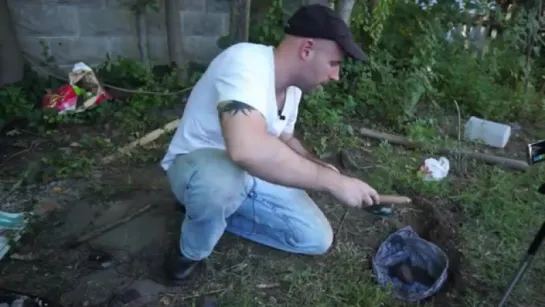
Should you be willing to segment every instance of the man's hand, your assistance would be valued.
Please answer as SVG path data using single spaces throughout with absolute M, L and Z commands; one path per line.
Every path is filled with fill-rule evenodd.
M 359 208 L 364 205 L 368 205 L 378 204 L 380 200 L 377 191 L 371 187 L 366 183 L 358 179 L 346 176 L 341 176 L 342 180 L 336 184 L 332 183 L 332 187 L 330 191 L 332 195 L 340 201 L 351 207 L 355 207 Z
M 331 170 L 335 171 L 335 175 L 340 176 L 341 180 L 336 179 L 331 179 L 331 173 L 329 174 L 322 172 L 325 176 L 330 177 L 324 180 L 328 182 L 328 190 L 335 198 L 351 207 L 360 207 L 364 205 L 371 205 L 379 203 L 379 197 L 377 192 L 367 184 L 358 179 L 342 175 L 338 169 L 334 166 L 321 160 L 312 154 L 302 146 L 301 142 L 295 138 L 292 134 L 282 134 L 280 139 L 296 152 L 311 161 L 327 168 L 328 171 Z

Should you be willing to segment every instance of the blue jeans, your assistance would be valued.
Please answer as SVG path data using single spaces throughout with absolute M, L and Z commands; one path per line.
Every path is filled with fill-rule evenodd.
M 315 255 L 324 254 L 332 244 L 333 236 L 332 229 L 326 217 L 305 191 L 273 184 L 250 175 L 231 161 L 223 150 L 204 148 L 177 157 L 167 172 L 172 191 L 179 202 L 185 206 L 186 213 L 182 222 L 180 240 L 180 250 L 185 257 L 194 260 L 200 260 L 210 255 L 225 230 L 234 234 L 264 245 L 288 252 Z

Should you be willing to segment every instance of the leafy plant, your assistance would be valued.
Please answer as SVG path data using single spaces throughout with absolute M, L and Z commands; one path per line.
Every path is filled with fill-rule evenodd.
M 24 87 L 16 85 L 8 85 L 0 90 L 0 131 L 3 130 L 4 126 L 16 120 L 24 120 L 33 123 L 38 115 L 34 108 L 35 104 L 31 99 L 31 96 Z

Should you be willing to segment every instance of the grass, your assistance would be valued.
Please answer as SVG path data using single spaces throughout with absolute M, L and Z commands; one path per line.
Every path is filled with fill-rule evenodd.
M 342 222 L 346 208 L 327 195 L 310 193 L 329 218 L 337 234 L 334 245 L 328 255 L 317 257 L 291 255 L 264 247 L 226 234 L 209 260 L 206 272 L 194 283 L 182 288 L 170 288 L 163 298 L 168 298 L 169 305 L 197 303 L 203 296 L 215 297 L 222 306 L 406 306 L 377 285 L 372 273 L 370 261 L 382 241 L 389 233 L 409 224 L 426 239 L 434 242 L 446 251 L 450 258 L 452 273 L 442 292 L 421 306 L 495 306 L 517 269 L 519 262 L 545 217 L 541 195 L 536 191 L 539 184 L 545 180 L 545 172 L 541 165 L 536 165 L 525 172 L 515 172 L 469 160 L 460 160 L 450 157 L 451 170 L 447 178 L 438 182 L 424 182 L 415 172 L 426 157 L 436 157 L 426 151 L 410 151 L 383 142 L 343 136 L 345 146 L 361 169 L 345 171 L 367 181 L 382 193 L 407 195 L 413 198 L 414 205 L 400 211 L 393 220 L 379 220 L 361 211 L 351 210 Z M 112 150 L 112 145 L 99 137 L 81 138 L 81 147 L 76 147 L 78 155 L 62 165 L 49 165 L 54 171 L 50 176 L 67 177 L 89 171 L 104 172 L 100 182 L 87 178 L 93 188 L 88 192 L 99 200 L 122 196 L 130 198 L 133 192 L 147 190 L 145 184 L 136 184 L 129 179 L 108 179 L 108 173 L 120 175 L 123 168 L 146 169 L 160 160 L 170 136 L 164 136 L 150 148 L 135 150 L 131 155 L 106 168 L 90 161 Z M 544 268 L 542 252 L 537 257 L 509 300 L 527 306 L 537 306 L 544 300 L 540 290 Z M 322 136 L 307 144 L 319 150 L 324 150 L 327 139 Z M 50 152 L 43 160 L 66 153 L 64 147 Z M 75 140 L 64 137 L 63 144 L 70 144 Z M 150 182 L 159 182 L 161 178 L 145 178 Z
M 363 171 L 349 171 L 352 175 L 364 178 L 380 191 L 413 196 L 414 206 L 400 212 L 392 222 L 379 220 L 359 211 L 351 210 L 339 231 L 339 227 L 345 208 L 327 195 L 311 193 L 324 210 L 338 233 L 332 250 L 326 256 L 312 257 L 285 254 L 226 234 L 217 250 L 209 260 L 209 268 L 199 282 L 183 290 L 174 290 L 174 297 L 186 303 L 197 299 L 179 294 L 191 290 L 194 296 L 215 296 L 221 306 L 406 306 L 376 284 L 370 266 L 370 261 L 379 245 L 388 234 L 406 225 L 410 225 L 421 233 L 423 237 L 438 244 L 451 256 L 451 267 L 459 276 L 451 276 L 441 294 L 420 306 L 495 306 L 518 268 L 519 262 L 545 217 L 545 212 L 541 205 L 543 196 L 536 192 L 538 186 L 545 178 L 543 167 L 537 165 L 525 173 L 514 172 L 473 161 L 464 161 L 468 170 L 460 174 L 456 160 L 451 159 L 451 174 L 442 182 L 423 182 L 414 172 L 428 155 L 424 152 L 408 151 L 382 143 L 366 147 L 371 153 L 362 152 L 360 143 L 350 149 L 357 163 L 367 168 Z M 544 301 L 540 289 L 544 269 L 543 256 L 539 255 L 511 296 L 510 302 L 534 307 Z
M 388 171 L 395 178 L 405 178 L 405 185 L 432 198 L 433 194 L 442 199 L 449 199 L 459 204 L 462 209 L 460 213 L 462 221 L 460 231 L 462 245 L 460 247 L 469 264 L 466 272 L 476 285 L 486 285 L 487 289 L 502 289 L 515 272 L 515 268 L 544 219 L 543 196 L 537 193 L 537 189 L 544 179 L 543 166 L 537 165 L 525 173 L 514 172 L 473 162 L 466 166 L 468 170 L 462 174 L 456 174 L 457 161 L 451 159 L 452 171 L 446 181 L 438 184 L 423 184 L 415 179 L 410 172 L 405 172 L 403 167 L 406 163 L 385 158 L 383 162 L 398 165 Z M 484 297 L 485 300 L 497 299 L 497 293 L 488 291 L 488 297 Z M 538 260 L 533 269 L 535 273 L 543 269 Z M 526 287 L 526 291 L 531 291 L 532 283 L 521 286 Z
M 442 182 L 422 182 L 415 171 L 425 157 L 425 153 L 407 152 L 384 144 L 373 149 L 372 155 L 375 160 L 371 165 L 370 172 L 357 174 L 367 179 L 379 190 L 417 196 L 415 206 L 418 213 L 414 213 L 415 221 L 404 223 L 407 219 L 401 216 L 397 225 L 384 226 L 382 222 L 367 219 L 359 212 L 351 213 L 340 232 L 334 249 L 329 256 L 305 260 L 283 260 L 250 262 L 252 276 L 269 276 L 267 281 L 243 278 L 240 285 L 221 299 L 229 306 L 401 306 L 400 302 L 393 300 L 386 290 L 378 287 L 370 272 L 369 261 L 381 239 L 397 227 L 409 224 L 416 228 L 427 222 L 451 223 L 458 232 L 449 238 L 448 227 L 435 226 L 437 244 L 448 248 L 448 243 L 440 239 L 454 239 L 463 259 L 460 263 L 452 263 L 462 276 L 457 282 L 458 291 L 447 289 L 453 295 L 456 291 L 457 298 L 443 300 L 440 306 L 494 306 L 499 300 L 508 283 L 515 273 L 522 257 L 545 217 L 542 201 L 543 196 L 537 193 L 537 187 L 545 178 L 543 167 L 537 165 L 525 173 L 517 173 L 467 160 L 468 172 L 458 175 L 456 161 L 451 160 L 452 173 Z M 512 295 L 511 301 L 533 307 L 543 299 L 539 293 L 544 266 L 539 256 Z M 331 199 L 318 197 L 334 224 L 338 228 L 340 205 L 334 205 Z M 264 282 L 281 284 L 281 290 L 270 293 L 253 289 L 257 285 Z M 444 206 L 448 202 L 456 203 L 460 211 L 454 212 Z M 254 256 L 247 254 L 243 257 L 237 254 L 238 260 Z M 428 207 L 423 203 L 424 199 L 428 199 Z M 254 304 L 243 305 L 248 300 Z M 422 210 L 434 211 L 433 215 Z M 290 268 L 285 272 L 284 267 Z
M 251 256 L 244 274 L 233 272 L 226 272 L 228 278 L 237 280 L 237 284 L 233 286 L 233 291 L 223 297 L 220 302 L 222 306 L 379 306 L 385 303 L 391 303 L 386 292 L 374 286 L 368 268 L 368 256 L 362 249 L 349 242 L 339 243 L 328 257 L 320 260 L 304 259 L 292 259 L 288 257 L 281 259 L 267 260 L 267 257 Z

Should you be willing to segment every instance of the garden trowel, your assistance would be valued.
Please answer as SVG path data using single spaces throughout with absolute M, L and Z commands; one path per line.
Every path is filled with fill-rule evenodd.
M 411 203 L 411 199 L 405 196 L 387 195 L 379 195 L 380 203 L 365 207 L 364 208 L 366 211 L 377 216 L 385 218 L 391 217 L 394 213 L 394 207 L 400 205 L 405 205 Z

